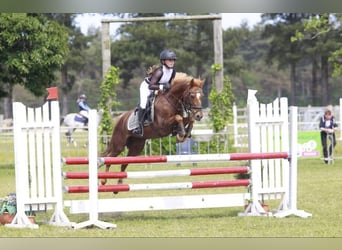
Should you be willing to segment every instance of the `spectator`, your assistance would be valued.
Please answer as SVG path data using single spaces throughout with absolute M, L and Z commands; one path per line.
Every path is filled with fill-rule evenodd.
M 327 109 L 321 119 L 319 125 L 321 139 L 321 143 L 323 151 L 324 162 L 327 164 L 331 159 L 332 161 L 333 150 L 336 145 L 336 140 L 335 131 L 337 127 L 334 117 L 329 109 Z M 329 139 L 331 143 L 330 144 L 328 148 L 328 141 Z

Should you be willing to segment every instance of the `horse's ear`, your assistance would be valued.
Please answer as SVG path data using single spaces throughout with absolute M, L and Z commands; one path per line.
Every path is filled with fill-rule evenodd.
M 198 78 L 198 79 L 200 83 L 201 88 L 202 88 L 205 82 L 205 79 L 202 79 L 200 75 Z
M 201 88 L 203 87 L 205 80 L 203 80 L 199 78 L 192 78 L 191 83 L 190 81 L 190 86 L 193 87 L 193 86 L 197 86 Z
M 204 79 L 200 79 L 201 84 L 201 88 L 202 88 L 206 80 Z

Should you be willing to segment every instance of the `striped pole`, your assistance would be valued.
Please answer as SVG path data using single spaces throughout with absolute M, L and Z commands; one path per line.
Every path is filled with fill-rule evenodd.
M 126 164 L 135 163 L 158 163 L 167 162 L 167 160 L 166 156 L 128 156 L 126 157 L 100 157 L 98 160 L 100 165 L 105 164 L 121 164 L 128 163 Z M 65 164 L 70 165 L 84 165 L 88 164 L 89 161 L 87 157 L 68 157 L 66 158 L 62 158 L 62 162 Z
M 176 190 L 189 189 L 210 188 L 231 187 L 246 186 L 250 185 L 250 179 L 242 179 L 240 180 L 232 180 L 210 181 L 204 181 L 176 183 L 168 183 L 146 184 L 126 184 L 110 185 L 106 185 L 98 186 L 98 192 L 116 192 L 141 191 L 164 190 Z M 89 186 L 65 186 L 64 191 L 68 193 L 89 193 Z
M 289 159 L 289 153 L 285 152 L 266 152 L 264 153 L 243 153 L 221 154 L 209 154 L 187 155 L 175 155 L 153 156 L 139 156 L 117 157 L 99 157 L 99 164 L 120 164 L 143 163 L 151 163 L 174 162 L 195 162 L 218 161 L 230 161 L 249 160 L 272 159 Z M 68 165 L 77 165 L 88 164 L 89 161 L 87 157 L 70 157 L 66 158 L 62 158 L 62 162 Z
M 148 178 L 171 177 L 187 176 L 206 175 L 226 174 L 241 173 L 249 173 L 249 166 L 242 166 L 240 167 L 232 167 L 210 168 L 189 169 L 177 170 L 171 170 L 149 171 L 123 172 L 102 172 L 97 174 L 99 179 L 103 178 L 110 179 L 121 179 L 128 178 L 126 179 Z M 63 177 L 67 179 L 89 179 L 89 172 L 64 172 Z

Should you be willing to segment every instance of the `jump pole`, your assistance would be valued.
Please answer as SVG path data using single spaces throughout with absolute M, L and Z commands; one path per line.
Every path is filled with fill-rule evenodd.
M 129 184 L 107 185 L 103 185 L 98 187 L 98 192 L 120 192 L 137 191 L 168 190 L 176 190 L 191 189 L 210 188 L 231 187 L 246 186 L 250 185 L 250 180 L 246 179 L 241 180 L 225 180 L 211 181 L 199 182 L 201 181 L 193 182 L 171 183 L 145 184 Z M 69 193 L 88 193 L 91 187 L 82 185 L 84 186 L 69 186 L 65 187 L 65 191 Z
M 175 155 L 153 156 L 139 156 L 117 157 L 101 157 L 97 160 L 99 164 L 111 164 L 109 165 L 122 164 L 142 163 L 146 163 L 183 162 L 197 162 L 220 161 L 234 161 L 249 160 L 272 159 L 286 159 L 290 156 L 288 152 L 267 152 L 263 153 L 262 152 L 258 153 L 242 153 L 220 154 L 211 154 L 189 155 Z M 70 157 L 66 158 L 62 158 L 63 163 L 70 165 L 85 165 L 89 163 L 89 159 L 86 157 Z
M 172 177 L 188 176 L 205 175 L 230 174 L 245 173 L 249 173 L 249 166 L 242 166 L 240 167 L 232 167 L 210 168 L 189 169 L 175 170 L 170 170 L 148 171 L 121 172 L 104 172 L 98 173 L 98 178 L 117 179 L 122 179 L 126 178 L 128 179 L 149 178 Z M 64 172 L 62 176 L 66 179 L 89 179 L 89 172 Z

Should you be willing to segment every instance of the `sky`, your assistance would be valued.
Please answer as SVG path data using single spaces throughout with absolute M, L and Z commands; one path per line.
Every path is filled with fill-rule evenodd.
M 224 29 L 238 27 L 244 22 L 246 21 L 249 27 L 252 27 L 261 20 L 261 13 L 221 13 L 222 17 L 222 28 Z M 96 28 L 101 26 L 101 19 L 104 17 L 98 14 L 84 14 L 77 17 L 76 21 L 81 28 L 81 31 L 85 34 L 87 33 L 88 27 L 92 26 Z M 116 29 L 120 23 L 115 24 L 113 23 L 110 28 L 111 29 L 111 33 L 114 33 Z

